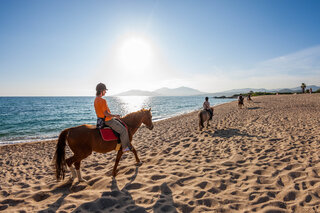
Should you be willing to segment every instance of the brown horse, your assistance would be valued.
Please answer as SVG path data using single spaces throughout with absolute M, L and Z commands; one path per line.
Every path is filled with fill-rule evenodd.
M 90 125 L 83 125 L 75 127 L 69 128 L 62 131 L 59 136 L 55 154 L 55 160 L 56 176 L 57 180 L 64 179 L 66 169 L 66 165 L 70 168 L 72 176 L 72 181 L 77 175 L 79 181 L 85 181 L 81 176 L 80 169 L 80 165 L 81 161 L 90 155 L 93 151 L 101 153 L 111 152 L 109 151 L 115 150 L 117 144 L 117 140 L 107 142 L 103 141 L 99 131 L 96 126 Z M 136 159 L 137 164 L 140 163 L 137 153 L 131 143 L 133 136 L 143 122 L 148 129 L 152 130 L 153 128 L 151 108 L 149 110 L 143 109 L 139 111 L 131 113 L 120 119 L 124 121 L 128 128 L 129 137 L 131 146 L 131 150 L 134 154 Z M 116 172 L 117 166 L 123 153 L 121 148 L 117 154 L 115 163 L 112 175 L 116 177 Z M 66 141 L 74 154 L 71 158 L 65 159 L 65 151 Z M 74 163 L 75 169 L 73 167 Z
M 209 125 L 210 113 L 206 110 L 201 110 L 198 115 L 199 117 L 199 126 L 200 132 L 204 127 L 204 122 L 207 122 L 207 129 L 208 127 L 210 124 Z M 212 112 L 214 112 L 214 108 L 212 106 L 211 108 Z

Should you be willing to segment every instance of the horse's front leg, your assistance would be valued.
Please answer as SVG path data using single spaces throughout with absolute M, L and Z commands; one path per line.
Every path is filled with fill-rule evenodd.
M 207 128 L 210 126 L 209 121 L 208 119 L 207 124 Z
M 141 163 L 139 158 L 138 157 L 137 153 L 134 147 L 132 146 L 131 145 L 131 150 L 134 154 L 136 159 L 137 166 L 138 165 Z
M 113 170 L 113 174 L 112 172 L 113 177 L 115 177 L 117 172 L 116 171 L 117 167 L 122 155 L 123 154 L 122 149 L 120 149 L 117 154 L 117 155 L 115 163 Z

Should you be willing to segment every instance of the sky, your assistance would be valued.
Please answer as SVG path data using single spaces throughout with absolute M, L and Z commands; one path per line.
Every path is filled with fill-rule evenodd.
M 308 85 L 320 85 L 320 1 L 300 0 L 190 0 L 134 0 L 70 0 L 66 1 L 58 0 L 1 0 L 0 5 L 0 96 L 95 96 L 95 85 L 102 81 L 108 88 L 108 94 L 112 95 L 133 89 L 152 91 L 163 87 L 174 88 L 185 86 L 205 92 L 219 92 L 232 89 L 247 88 L 264 88 L 269 89 L 298 87 L 302 82 Z

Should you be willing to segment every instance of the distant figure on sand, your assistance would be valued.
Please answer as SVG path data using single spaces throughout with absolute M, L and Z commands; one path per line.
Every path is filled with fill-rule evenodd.
M 214 111 L 213 107 L 210 107 L 210 104 L 208 100 L 208 96 L 207 98 L 206 96 L 205 101 L 203 104 L 203 107 L 204 109 L 200 111 L 198 115 L 199 119 L 199 128 L 201 132 L 202 128 L 204 128 L 204 122 L 207 122 L 207 129 L 209 125 L 209 121 L 212 120 L 213 112 Z
M 248 102 L 251 102 L 252 101 L 251 96 L 252 95 L 248 94 L 247 99 Z
M 96 86 L 96 97 L 94 103 L 95 110 L 97 117 L 97 127 L 99 128 L 103 128 L 104 126 L 108 126 L 118 133 L 120 134 L 120 138 L 122 147 L 122 151 L 125 152 L 130 151 L 129 144 L 130 144 L 129 137 L 126 127 L 117 119 L 120 119 L 120 116 L 118 115 L 111 114 L 110 110 L 105 99 L 101 98 L 106 94 L 107 89 L 105 85 L 106 84 L 100 83 Z
M 244 99 L 241 93 L 238 98 L 238 107 L 241 109 L 244 105 L 243 100 L 244 102 Z
M 312 94 L 312 88 L 310 88 L 309 91 L 310 94 Z
M 210 119 L 208 120 L 212 120 L 213 112 L 213 110 L 210 106 L 210 102 L 208 101 L 208 97 L 205 97 L 205 103 L 204 101 L 203 106 L 204 110 L 208 111 L 210 114 Z

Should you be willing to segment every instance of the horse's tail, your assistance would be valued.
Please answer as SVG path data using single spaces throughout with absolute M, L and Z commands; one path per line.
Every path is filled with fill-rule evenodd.
M 65 176 L 66 165 L 65 160 L 65 154 L 66 138 L 70 129 L 66 129 L 62 131 L 59 136 L 58 141 L 56 148 L 55 156 L 55 160 L 56 176 L 57 180 L 61 180 L 61 176 L 63 180 Z
M 202 111 L 200 111 L 199 114 L 199 123 L 200 131 L 203 127 L 204 128 L 202 115 Z

